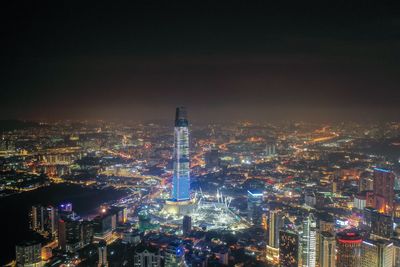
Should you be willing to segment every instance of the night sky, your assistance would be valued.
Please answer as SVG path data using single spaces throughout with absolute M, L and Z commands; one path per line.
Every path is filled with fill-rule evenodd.
M 119 119 L 148 120 L 173 118 L 175 105 L 187 105 L 190 117 L 196 120 L 213 121 L 244 119 L 254 120 L 299 119 L 307 120 L 358 119 L 371 118 L 375 119 L 398 120 L 400 112 L 400 10 L 397 1 L 321 1 L 312 4 L 308 1 L 275 1 L 282 4 L 264 4 L 271 1 L 238 1 L 234 2 L 200 1 L 188 3 L 173 1 L 162 1 L 160 5 L 148 0 L 143 0 L 129 6 L 103 1 L 9 1 L 1 4 L 1 39 L 0 118 L 39 119 Z

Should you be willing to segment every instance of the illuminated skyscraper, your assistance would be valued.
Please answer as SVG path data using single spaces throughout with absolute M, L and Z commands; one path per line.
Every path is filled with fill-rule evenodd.
M 352 230 L 347 230 L 337 234 L 337 266 L 354 267 L 359 267 L 360 263 L 361 247 L 362 239 L 361 235 L 357 232 Z
M 284 220 L 283 213 L 279 210 L 271 210 L 269 213 L 268 231 L 269 233 L 268 237 L 269 237 L 268 241 L 267 250 L 267 260 L 272 263 L 278 262 L 279 258 L 279 232 L 283 226 L 284 224 Z
M 39 205 L 32 206 L 30 217 L 30 225 L 31 229 L 41 234 L 46 237 L 51 238 L 56 237 L 57 231 L 57 211 L 54 207 L 50 206 L 46 207 Z
M 313 214 L 311 214 L 303 221 L 303 225 L 302 244 L 302 266 L 305 267 L 315 267 L 316 265 L 316 234 L 317 236 L 316 227 L 316 221 Z
M 187 114 L 185 107 L 177 107 L 176 110 L 175 124 L 174 135 L 174 168 L 173 181 L 172 200 L 177 201 L 186 201 L 190 199 L 190 170 L 189 163 L 190 165 L 189 154 L 189 136 Z
M 391 171 L 384 169 L 379 168 L 375 168 L 373 176 L 373 183 L 375 208 L 381 213 L 386 213 L 384 214 L 392 215 L 393 210 L 394 194 L 395 176 Z
M 269 240 L 268 244 L 270 247 L 277 248 L 279 247 L 279 232 L 280 230 L 283 226 L 283 221 L 284 221 L 282 212 L 278 210 L 271 210 L 269 213 Z
M 393 267 L 394 250 L 393 243 L 389 241 L 385 240 L 366 240 L 362 242 L 361 259 L 361 267 L 368 267 L 372 266 L 381 267 Z
M 298 267 L 299 265 L 299 239 L 298 234 L 292 231 L 288 230 L 281 230 L 279 233 L 279 266 L 284 267 Z
M 263 213 L 262 209 L 263 195 L 262 191 L 254 190 L 248 190 L 248 202 L 247 200 L 248 208 L 248 218 L 254 225 L 259 226 L 261 225 L 262 219 L 262 213 Z

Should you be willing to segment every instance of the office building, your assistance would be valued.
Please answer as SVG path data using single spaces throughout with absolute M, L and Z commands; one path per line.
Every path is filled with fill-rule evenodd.
M 189 124 L 185 107 L 178 107 L 176 110 L 174 134 L 173 170 L 172 186 L 171 199 L 166 202 L 164 209 L 167 213 L 177 215 L 187 215 L 191 213 L 194 199 L 191 199 L 190 192 L 190 169 L 189 146 L 189 132 L 188 128 Z
M 268 226 L 269 232 L 269 237 L 268 244 L 270 247 L 277 248 L 279 247 L 279 232 L 283 226 L 284 224 L 284 219 L 282 211 L 278 210 L 271 210 L 269 213 L 269 228 Z
M 178 107 L 176 110 L 175 126 L 174 133 L 174 168 L 173 181 L 172 200 L 179 201 L 185 201 L 190 200 L 190 170 L 189 163 L 190 165 L 189 154 L 189 137 L 188 122 L 186 108 L 182 107 Z
M 363 217 L 363 224 L 369 231 L 370 229 L 372 236 L 373 234 L 374 239 L 379 238 L 384 238 L 388 239 L 392 237 L 393 235 L 393 220 L 392 216 L 383 214 L 379 212 L 375 209 L 367 207 L 368 208 L 364 208 Z
M 257 190 L 248 190 L 248 198 L 247 205 L 248 219 L 252 224 L 257 226 L 261 226 L 262 221 L 263 209 L 262 205 L 263 201 L 263 194 L 261 191 Z
M 41 205 L 32 206 L 30 214 L 30 225 L 31 229 L 37 232 L 47 238 L 55 238 L 57 234 L 57 209 L 51 206 L 46 207 Z
M 374 200 L 375 204 L 374 208 L 380 212 L 388 215 L 392 215 L 393 210 L 394 196 L 394 192 L 395 178 L 394 174 L 390 171 L 385 169 L 379 168 L 374 168 L 373 179 L 374 180 L 373 184 Z
M 390 239 L 393 235 L 393 220 L 392 216 L 387 215 L 376 212 L 372 212 L 371 231 L 371 235 L 375 236 L 374 237 L 374 239 L 377 238 L 383 238 Z
M 311 213 L 308 217 L 304 219 L 303 224 L 303 229 L 301 237 L 302 259 L 302 266 L 305 267 L 315 267 L 316 265 L 316 238 L 317 232 L 316 221 L 313 214 Z
M 16 254 L 16 266 L 19 267 L 40 267 L 42 266 L 41 261 L 41 251 L 42 247 L 40 242 L 34 241 L 27 241 L 29 242 L 24 242 L 17 244 L 15 248 Z
M 297 233 L 293 231 L 289 230 L 280 230 L 279 233 L 279 266 L 284 267 L 298 267 L 299 265 L 299 258 L 300 248 L 299 237 Z
M 283 226 L 284 224 L 284 216 L 281 210 L 271 210 L 270 212 L 269 210 L 268 223 L 268 242 L 266 251 L 267 257 L 267 261 L 273 263 L 277 263 L 279 260 L 279 232 Z
M 322 231 L 319 236 L 320 236 L 319 241 L 319 266 L 322 267 L 335 267 L 336 265 L 336 240 L 334 235 L 330 232 Z
M 58 241 L 59 247 L 62 251 L 69 252 L 75 252 L 82 247 L 81 234 L 81 230 L 80 221 L 76 219 L 72 218 L 64 218 L 59 220 L 58 227 Z
M 361 253 L 361 267 L 368 267 L 372 266 L 381 267 L 391 267 L 395 265 L 393 265 L 394 255 L 394 250 L 393 243 L 389 241 L 385 240 L 365 240 L 362 242 Z
M 347 231 L 339 232 L 337 235 L 336 245 L 337 249 L 337 266 L 354 267 L 359 267 L 360 263 L 361 249 L 362 237 L 357 231 L 353 230 L 345 230 Z

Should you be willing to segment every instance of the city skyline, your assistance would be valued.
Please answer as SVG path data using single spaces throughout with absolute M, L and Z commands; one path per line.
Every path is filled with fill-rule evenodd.
M 28 1 L 2 2 L 0 56 L 0 184 L 0 229 L 3 233 L 0 247 L 0 265 L 12 267 L 100 267 L 123 266 L 146 267 L 400 267 L 400 6 L 394 1 L 276 1 L 208 1 L 190 2 L 141 0 L 125 4 L 101 1 Z

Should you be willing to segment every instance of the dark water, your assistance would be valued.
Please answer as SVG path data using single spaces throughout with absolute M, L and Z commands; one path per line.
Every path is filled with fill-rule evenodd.
M 84 215 L 93 211 L 98 208 L 100 204 L 113 200 L 118 199 L 127 194 L 126 192 L 112 189 L 105 189 L 101 190 L 92 188 L 82 187 L 78 185 L 64 184 L 58 184 L 47 187 L 38 189 L 34 191 L 14 195 L 4 198 L 0 198 L 0 225 L 1 237 L 0 242 L 1 246 L 0 255 L 0 266 L 9 262 L 15 257 L 15 244 L 24 240 L 31 235 L 29 231 L 29 215 L 30 207 L 35 204 L 52 205 L 56 206 L 63 202 L 68 202 L 72 203 L 74 211 L 79 215 Z

